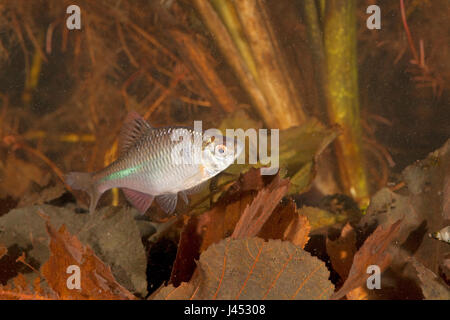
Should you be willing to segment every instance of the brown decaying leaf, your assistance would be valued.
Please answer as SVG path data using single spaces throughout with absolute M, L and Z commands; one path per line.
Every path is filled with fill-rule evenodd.
M 253 200 L 251 204 L 246 207 L 234 229 L 231 238 L 236 239 L 256 236 L 264 225 L 287 191 L 289 186 L 289 179 L 280 179 L 278 174 L 271 183 L 267 187 L 262 189 Z
M 444 283 L 440 281 L 436 274 L 434 274 L 431 270 L 427 268 L 415 258 L 411 258 L 411 262 L 415 269 L 420 280 L 420 285 L 425 299 L 436 300 L 450 300 L 450 288 Z
M 219 205 L 199 217 L 197 232 L 202 234 L 202 239 L 201 252 L 207 249 L 211 245 L 220 241 L 226 237 L 231 235 L 241 216 L 241 214 L 244 210 L 252 201 L 253 195 L 248 193 L 242 195 L 238 200 L 225 205 Z
M 353 263 L 349 272 L 348 277 L 341 288 L 333 295 L 332 299 L 340 299 L 352 290 L 365 284 L 368 276 L 367 271 L 367 267 L 370 265 L 377 265 L 381 271 L 384 271 L 391 261 L 392 257 L 386 250 L 389 246 L 396 236 L 400 228 L 402 220 L 399 220 L 387 228 L 379 226 L 366 240 L 362 246 L 354 256 Z
M 450 286 L 450 255 L 449 255 L 440 263 L 439 270 L 439 274 L 444 282 L 449 286 Z
M 250 170 L 244 174 L 240 176 L 238 183 L 239 187 L 240 190 L 245 192 L 246 191 L 253 191 L 262 189 L 264 186 L 264 182 L 261 173 L 260 169 L 250 168 Z
M 183 283 L 177 289 L 171 285 L 158 289 L 150 299 L 244 299 L 328 299 L 334 289 L 333 284 L 328 280 L 329 272 L 323 262 L 288 241 L 274 240 L 266 241 L 258 238 L 234 239 L 228 238 L 209 247 L 200 257 L 197 268 L 191 280 Z
M 280 201 L 289 188 L 287 180 L 275 177 L 265 187 L 259 169 L 251 169 L 240 177 L 239 181 L 235 183 L 211 210 L 198 217 L 192 216 L 186 224 L 181 234 L 177 255 L 171 274 L 171 283 L 176 287 L 182 282 L 189 281 L 196 267 L 195 261 L 199 258 L 201 252 L 205 251 L 209 246 L 231 235 L 237 238 L 251 237 L 256 235 L 265 239 L 277 239 L 288 240 L 303 249 L 309 239 L 308 235 L 310 228 L 306 217 L 299 215 L 296 211 L 295 203 L 291 200 L 285 205 L 280 205 Z
M 190 279 L 196 266 L 195 260 L 198 260 L 200 253 L 204 251 L 212 244 L 220 241 L 231 234 L 240 217 L 240 214 L 251 201 L 252 197 L 251 193 L 247 193 L 242 195 L 239 199 L 227 204 L 226 201 L 220 201 L 210 210 L 198 217 L 194 216 L 190 217 L 181 234 L 176 257 L 172 270 L 171 279 L 171 283 L 177 286 L 182 282 Z M 230 199 L 226 194 L 225 200 Z
M 264 183 L 259 169 L 252 168 L 246 173 L 240 176 L 240 178 L 226 193 L 211 210 L 203 214 L 199 218 L 197 232 L 202 234 L 202 241 L 201 252 L 207 249 L 211 244 L 216 243 L 231 235 L 244 210 L 252 201 L 258 191 L 264 187 Z
M 58 295 L 60 299 L 72 299 L 76 300 L 89 299 L 107 300 L 114 299 L 134 299 L 135 297 L 115 280 L 109 267 L 104 264 L 94 253 L 90 247 L 84 245 L 74 236 L 69 233 L 63 225 L 58 231 L 47 222 L 47 231 L 50 237 L 50 246 L 51 254 L 50 258 L 41 268 L 42 275 L 46 278 L 48 284 Z M 67 284 L 67 279 L 69 275 L 66 271 L 69 265 L 78 265 L 81 271 L 81 289 L 68 289 Z
M 201 235 L 197 232 L 198 218 L 199 217 L 193 216 L 188 221 L 184 227 L 180 235 L 179 246 L 175 260 L 172 269 L 170 281 L 175 286 L 179 286 L 184 281 L 189 281 L 196 268 L 196 264 L 195 261 L 199 259 L 202 240 Z
M 252 168 L 247 172 L 241 175 L 237 182 L 233 184 L 221 198 L 217 202 L 212 209 L 199 216 L 191 216 L 185 226 L 181 234 L 177 253 L 170 280 L 173 285 L 177 286 L 184 281 L 189 281 L 196 266 L 195 260 L 198 260 L 200 253 L 207 249 L 211 244 L 216 243 L 231 235 L 245 207 L 250 204 L 259 189 L 265 186 L 259 169 Z
M 40 277 L 36 277 L 32 285 L 29 285 L 24 275 L 19 273 L 16 277 L 12 279 L 10 284 L 4 286 L 0 286 L 0 300 L 44 300 L 57 299 L 57 295 L 49 289 L 43 290 L 40 285 L 41 280 Z
M 5 254 L 6 256 L 7 250 L 7 248 L 3 246 L 0 244 L 0 260 Z
M 37 267 L 43 265 L 50 257 L 50 250 L 49 245 L 50 237 L 46 229 L 46 220 L 50 219 L 53 226 L 58 230 L 65 223 L 69 232 L 75 235 L 82 243 L 90 246 L 101 260 L 110 267 L 116 280 L 131 292 L 141 296 L 145 296 L 147 287 L 145 270 L 147 261 L 144 248 L 138 227 L 133 217 L 133 210 L 121 207 L 106 207 L 99 210 L 94 215 L 76 214 L 67 208 L 45 205 L 40 205 L 25 208 L 15 209 L 9 213 L 0 217 L 0 243 L 9 248 L 15 248 L 8 257 L 0 260 L 0 271 L 6 271 L 0 278 L 8 279 L 17 273 L 13 269 L 1 270 L 2 266 L 8 265 L 7 261 L 11 260 L 13 255 L 16 259 L 24 250 L 27 254 L 28 262 Z M 30 271 L 22 265 L 17 272 Z
M 284 233 L 283 240 L 287 240 L 300 247 L 300 248 L 304 248 L 309 240 L 309 233 L 311 228 L 307 218 L 303 215 L 297 214 L 295 218 L 293 219 Z
M 357 288 L 356 288 L 347 293 L 346 296 L 347 300 L 369 300 L 369 297 L 367 289 L 363 287 L 359 287 Z
M 384 225 L 388 226 L 399 219 L 403 219 L 401 228 L 396 239 L 401 244 L 402 252 L 408 253 L 395 256 L 392 267 L 398 269 L 398 273 L 404 268 L 404 264 L 409 262 L 405 258 L 412 256 L 435 274 L 439 274 L 439 265 L 448 252 L 448 244 L 441 241 L 437 241 L 427 236 L 427 234 L 437 231 L 448 225 L 448 210 L 450 163 L 450 138 L 441 148 L 429 154 L 426 159 L 418 161 L 404 169 L 402 173 L 402 178 L 406 186 L 401 192 L 396 193 L 386 188 L 380 190 L 372 198 L 367 213 L 361 220 L 360 226 L 371 225 L 375 222 L 379 225 Z
M 284 205 L 279 205 L 271 215 L 258 234 L 257 236 L 267 240 L 270 239 L 280 239 L 289 241 L 301 248 L 304 248 L 309 239 L 309 235 L 311 228 L 308 220 L 305 215 L 298 214 L 294 200 L 290 200 Z
M 344 281 L 347 277 L 353 262 L 353 258 L 356 252 L 356 234 L 354 230 L 351 225 L 347 223 L 342 230 L 339 238 L 334 241 L 332 241 L 327 238 L 326 243 L 326 247 L 327 253 L 330 258 L 333 269 L 334 269 Z

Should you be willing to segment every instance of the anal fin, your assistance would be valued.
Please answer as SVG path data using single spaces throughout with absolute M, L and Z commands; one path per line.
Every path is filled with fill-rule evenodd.
M 154 198 L 154 196 L 134 190 L 125 188 L 122 188 L 122 192 L 123 191 L 126 198 L 141 214 L 144 214 L 148 209 L 152 203 Z
M 171 193 L 173 194 L 167 194 L 157 195 L 156 200 L 159 205 L 165 212 L 170 214 L 173 213 L 176 207 L 177 203 L 177 199 L 178 197 L 176 193 Z

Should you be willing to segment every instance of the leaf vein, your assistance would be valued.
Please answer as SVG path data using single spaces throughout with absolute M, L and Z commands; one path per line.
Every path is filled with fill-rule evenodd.
M 261 254 L 264 246 L 264 242 L 263 242 L 254 260 L 254 262 L 250 269 L 244 282 L 239 292 L 236 297 L 236 300 L 240 298 L 239 297 L 246 285 L 250 277 L 253 272 L 257 262 L 258 261 Z M 248 244 L 248 241 L 247 242 Z

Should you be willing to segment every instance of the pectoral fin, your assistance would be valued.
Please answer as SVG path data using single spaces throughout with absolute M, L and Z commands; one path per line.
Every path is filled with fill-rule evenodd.
M 133 189 L 122 188 L 122 192 L 123 191 L 126 198 L 141 214 L 144 214 L 148 209 L 153 201 L 154 197 L 151 195 L 139 192 L 140 191 L 131 190 Z
M 174 194 L 163 194 L 156 197 L 156 200 L 159 205 L 165 212 L 170 214 L 173 213 L 176 207 L 177 203 L 177 195 L 176 193 Z

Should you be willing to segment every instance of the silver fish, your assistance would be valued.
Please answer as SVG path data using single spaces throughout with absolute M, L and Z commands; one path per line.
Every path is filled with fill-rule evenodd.
M 112 188 L 121 188 L 129 202 L 142 213 L 145 213 L 155 199 L 161 208 L 168 213 L 172 213 L 176 209 L 178 193 L 187 204 L 187 194 L 196 192 L 203 183 L 218 174 L 232 164 L 238 155 L 242 152 L 244 143 L 232 137 L 225 137 L 217 135 L 208 135 L 188 128 L 178 127 L 153 128 L 140 116 L 135 112 L 130 112 L 125 121 L 120 134 L 119 143 L 120 154 L 118 159 L 102 170 L 92 173 L 72 172 L 66 175 L 66 183 L 76 190 L 83 190 L 90 195 L 90 213 L 94 211 L 99 199 L 104 192 Z

